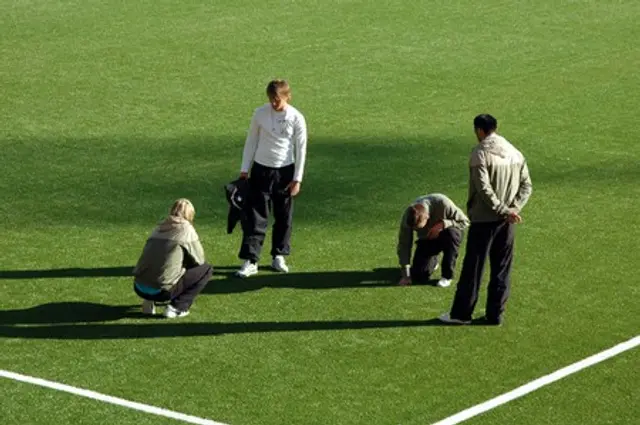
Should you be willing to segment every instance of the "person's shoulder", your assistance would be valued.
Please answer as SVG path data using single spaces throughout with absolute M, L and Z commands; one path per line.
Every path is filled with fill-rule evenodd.
M 262 114 L 268 111 L 268 107 L 270 107 L 270 104 L 268 103 L 261 105 L 254 109 L 254 115 Z
M 450 200 L 450 198 L 444 194 L 442 193 L 433 193 L 428 195 L 429 198 L 440 201 L 445 201 Z
M 508 151 L 508 155 L 512 162 L 524 162 L 525 160 L 524 156 L 521 151 L 512 144 L 509 140 L 502 136 L 497 135 L 497 139 L 500 144 Z
M 414 206 L 416 205 L 428 203 L 432 196 L 432 194 L 425 194 L 427 195 L 422 195 L 418 197 L 412 202 L 410 206 Z
M 471 151 L 469 158 L 469 167 L 476 167 L 482 164 L 485 158 L 485 154 L 484 147 L 482 143 L 478 143 Z
M 297 118 L 304 120 L 304 116 L 302 112 L 291 104 L 290 103 L 287 107 L 289 113 Z
M 400 222 L 402 227 L 406 229 L 410 229 L 410 228 L 407 224 L 407 218 L 415 204 L 411 204 L 413 205 L 406 206 L 403 208 L 402 213 L 400 217 Z
M 184 225 L 183 229 L 183 238 L 184 242 L 189 243 L 195 242 L 199 240 L 199 237 L 197 232 L 194 226 L 190 222 L 186 222 Z
M 477 155 L 482 153 L 486 146 L 487 145 L 482 142 L 479 142 L 475 144 L 475 145 L 471 150 L 470 152 L 470 156 Z
M 193 242 L 199 239 L 198 235 L 192 223 L 185 219 L 181 219 L 175 220 L 170 224 L 172 228 L 170 232 L 172 236 L 171 239 L 173 239 L 180 244 Z

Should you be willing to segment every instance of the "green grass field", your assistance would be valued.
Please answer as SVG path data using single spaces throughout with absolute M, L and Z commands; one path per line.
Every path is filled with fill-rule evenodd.
M 39 377 L 234 425 L 327 424 L 425 425 L 430 424 L 637 335 L 640 325 L 637 270 L 640 229 L 640 149 L 637 132 L 640 78 L 640 2 L 629 0 L 492 0 L 463 2 L 390 0 L 224 1 L 0 0 L 0 194 L 0 343 L 0 369 Z M 444 192 L 462 206 L 466 200 L 468 155 L 475 143 L 471 119 L 483 111 L 497 116 L 501 132 L 527 156 L 535 190 L 518 229 L 512 293 L 504 327 L 442 327 L 431 320 L 450 308 L 454 288 L 396 287 L 395 229 L 403 208 L 421 193 Z M 226 235 L 226 205 L 221 186 L 237 176 L 246 129 L 253 109 L 264 101 L 264 86 L 273 77 L 289 78 L 294 91 L 293 103 L 306 115 L 310 136 L 306 177 L 296 207 L 291 275 L 281 276 L 265 271 L 246 282 L 227 277 L 236 265 L 240 234 Z M 217 273 L 186 319 L 167 321 L 141 318 L 128 274 L 153 226 L 177 197 L 190 197 L 197 209 L 196 227 Z M 468 421 L 472 424 L 633 424 L 639 418 L 640 353 L 635 349 Z M 5 424 L 176 424 L 180 422 L 0 378 L 0 416 Z M 475 313 L 483 314 L 483 298 Z

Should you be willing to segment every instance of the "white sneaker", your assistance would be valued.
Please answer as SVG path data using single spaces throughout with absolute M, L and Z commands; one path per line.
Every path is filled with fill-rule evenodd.
M 451 285 L 452 281 L 451 279 L 442 278 L 437 282 L 437 286 L 443 288 L 449 287 Z
M 458 319 L 455 319 L 450 317 L 450 313 L 443 313 L 439 318 L 440 321 L 444 323 L 451 324 L 455 324 L 464 325 L 471 324 L 471 321 L 466 321 Z
M 274 257 L 272 263 L 271 267 L 276 271 L 284 273 L 288 273 L 289 269 L 285 261 L 285 260 L 284 256 L 280 255 Z
M 169 319 L 176 318 L 180 318 L 189 315 L 189 311 L 181 311 L 172 306 L 173 305 L 168 305 L 165 310 L 164 313 L 164 317 Z
M 246 278 L 257 274 L 258 272 L 258 268 L 257 264 L 251 263 L 251 262 L 247 260 L 236 273 L 236 276 L 242 278 Z
M 143 300 L 142 303 L 142 313 L 146 315 L 153 315 L 156 313 L 154 301 L 147 300 Z

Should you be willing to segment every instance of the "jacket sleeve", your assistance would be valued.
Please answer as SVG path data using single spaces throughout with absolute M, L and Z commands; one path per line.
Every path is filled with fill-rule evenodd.
M 413 241 L 413 229 L 412 229 L 406 225 L 406 217 L 407 211 L 405 211 L 401 218 L 398 235 L 397 252 L 399 264 L 403 269 L 403 271 L 406 271 L 405 276 L 408 276 L 408 266 L 410 265 L 412 245 Z
M 449 202 L 445 210 L 445 217 L 443 221 L 445 228 L 453 227 L 458 229 L 463 230 L 469 226 L 470 222 L 467 216 L 452 202 Z
M 256 110 L 253 115 L 246 139 L 243 154 L 241 168 L 241 172 L 247 173 L 251 167 L 258 146 L 259 134 L 258 113 Z
M 195 228 L 192 228 L 188 239 L 183 246 L 186 256 L 187 254 L 190 258 L 184 261 L 197 266 L 205 263 L 205 253 L 196 231 L 195 232 Z
M 532 192 L 532 184 L 529 173 L 528 167 L 526 162 L 524 162 L 521 169 L 520 175 L 520 179 L 519 188 L 515 199 L 513 203 L 513 207 L 519 212 L 526 204 Z
M 293 137 L 295 153 L 295 160 L 294 181 L 302 182 L 306 160 L 307 142 L 307 133 L 306 122 L 303 116 L 300 113 L 296 122 L 294 129 Z
M 470 166 L 471 180 L 482 202 L 489 206 L 494 213 L 503 216 L 509 213 L 509 207 L 499 200 L 492 187 L 483 152 L 477 152 Z
M 195 262 L 199 265 L 201 265 L 205 263 L 205 255 L 204 250 L 201 243 L 199 239 L 192 243 L 193 246 L 192 251 L 192 255 Z

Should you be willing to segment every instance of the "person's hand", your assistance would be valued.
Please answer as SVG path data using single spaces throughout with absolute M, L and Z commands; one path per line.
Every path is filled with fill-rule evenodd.
M 427 235 L 427 239 L 428 239 L 432 240 L 437 238 L 442 230 L 444 230 L 444 223 L 441 221 L 439 221 L 433 225 L 430 229 Z
M 398 284 L 401 286 L 406 286 L 411 285 L 412 281 L 411 277 L 402 277 L 399 282 Z
M 300 191 L 300 182 L 296 181 L 292 181 L 287 187 L 287 189 L 290 195 L 293 197 L 297 196 Z
M 507 214 L 507 221 L 512 224 L 518 224 L 522 222 L 522 219 L 520 215 L 515 211 L 512 211 Z
M 241 171 L 239 179 L 244 180 L 248 179 L 249 175 L 248 172 L 242 172 Z

